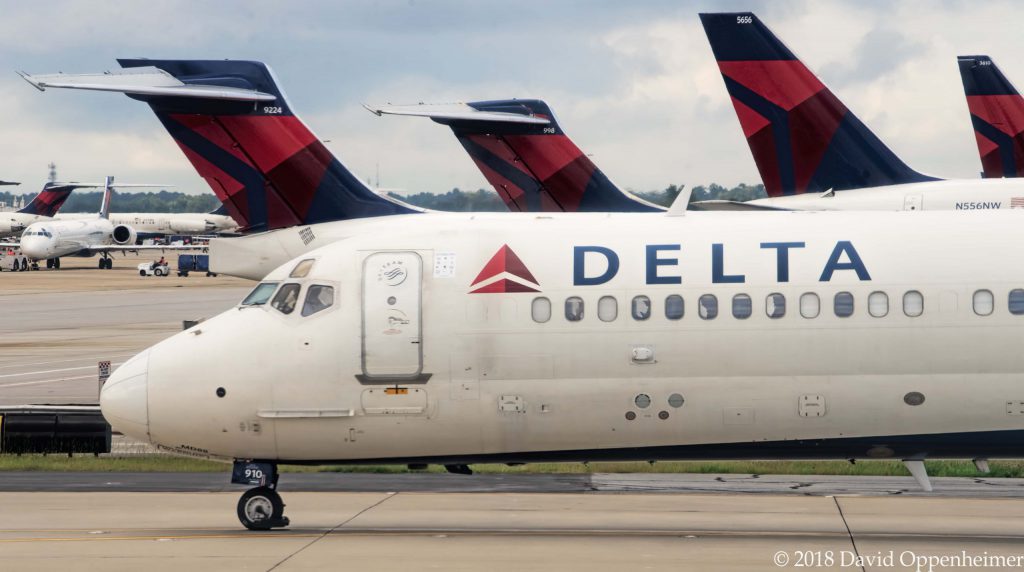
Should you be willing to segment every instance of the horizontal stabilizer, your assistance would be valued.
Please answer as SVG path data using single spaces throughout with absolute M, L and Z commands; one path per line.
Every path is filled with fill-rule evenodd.
M 102 188 L 108 185 L 104 182 L 91 183 L 71 182 L 57 182 L 53 183 L 48 183 L 48 188 L 67 188 L 69 187 L 77 189 L 82 188 Z M 173 187 L 176 185 L 164 184 L 141 184 L 119 183 L 111 183 L 109 186 L 112 188 L 164 188 Z
M 703 201 L 697 201 L 689 204 L 689 210 L 710 211 L 744 211 L 748 212 L 769 211 L 788 211 L 789 209 L 765 205 L 755 204 L 748 202 L 724 200 L 707 200 Z
M 528 109 L 523 107 L 522 112 L 481 110 L 464 103 L 438 104 L 425 104 L 421 103 L 412 105 L 384 105 L 372 106 L 364 103 L 365 108 L 378 116 L 387 115 L 413 116 L 428 117 L 435 120 L 460 121 L 474 121 L 504 123 L 513 123 L 547 125 L 551 123 L 550 119 L 530 114 Z
M 0 181 L 0 186 L 20 185 L 20 183 L 18 182 Z
M 273 101 L 277 99 L 275 95 L 249 89 L 194 82 L 186 84 L 165 71 L 154 66 L 147 66 L 109 72 L 86 74 L 67 74 L 31 75 L 24 72 L 16 72 L 23 78 L 42 92 L 47 88 L 60 88 L 117 92 L 136 95 L 159 96 L 239 101 Z

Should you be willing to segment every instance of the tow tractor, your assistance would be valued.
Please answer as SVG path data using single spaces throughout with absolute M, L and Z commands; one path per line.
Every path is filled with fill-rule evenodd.
M 139 276 L 159 276 L 161 277 L 170 275 L 170 268 L 169 264 L 165 262 L 161 263 L 155 262 L 149 262 L 145 263 L 140 263 L 138 266 Z

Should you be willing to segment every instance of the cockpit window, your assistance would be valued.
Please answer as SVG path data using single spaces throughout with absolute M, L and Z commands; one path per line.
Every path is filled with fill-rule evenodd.
M 293 283 L 289 283 L 282 286 L 273 299 L 270 305 L 275 309 L 286 315 L 293 312 L 298 300 L 299 292 L 301 288 L 300 284 Z
M 292 278 L 303 278 L 307 276 L 312 267 L 315 262 L 315 259 L 306 259 L 301 261 L 294 267 L 289 276 Z
M 241 303 L 241 306 L 257 306 L 266 304 L 277 287 L 279 282 L 262 282 L 253 289 Z
M 308 289 L 304 304 L 301 313 L 303 317 L 312 315 L 333 305 L 334 297 L 334 291 L 333 287 L 324 285 L 311 285 Z

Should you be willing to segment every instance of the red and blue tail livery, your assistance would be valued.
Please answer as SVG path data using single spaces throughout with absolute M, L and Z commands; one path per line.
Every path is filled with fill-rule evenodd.
M 912 170 L 888 148 L 751 12 L 739 13 L 703 13 L 700 17 L 769 197 L 937 180 Z
M 367 107 L 376 114 L 425 116 L 441 124 L 449 126 L 481 172 L 511 210 L 519 212 L 660 212 L 664 209 L 623 192 L 579 149 L 560 127 L 552 111 L 544 101 L 533 99 L 506 99 L 459 104 Z
M 48 182 L 44 186 L 40 193 L 36 195 L 33 199 L 18 212 L 26 214 L 48 217 L 52 217 L 56 214 L 66 201 L 74 189 L 82 187 L 78 185 L 71 184 Z
M 126 92 L 131 97 L 148 103 L 192 164 L 227 208 L 228 213 L 249 232 L 339 220 L 419 212 L 377 195 L 348 170 L 298 118 L 266 65 L 256 61 L 119 59 L 123 68 L 163 71 L 184 85 Z M 260 96 L 241 99 L 233 94 L 251 92 Z M 180 96 L 172 95 L 174 89 L 191 89 Z
M 958 63 L 985 178 L 1018 177 L 1024 176 L 1024 99 L 988 56 L 979 55 L 975 56 L 958 56 Z

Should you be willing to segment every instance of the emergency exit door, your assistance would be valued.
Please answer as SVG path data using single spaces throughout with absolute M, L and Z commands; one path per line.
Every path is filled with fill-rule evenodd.
M 421 301 L 422 259 L 416 252 L 381 252 L 370 254 L 363 262 L 362 328 L 362 382 L 422 381 L 422 352 Z

